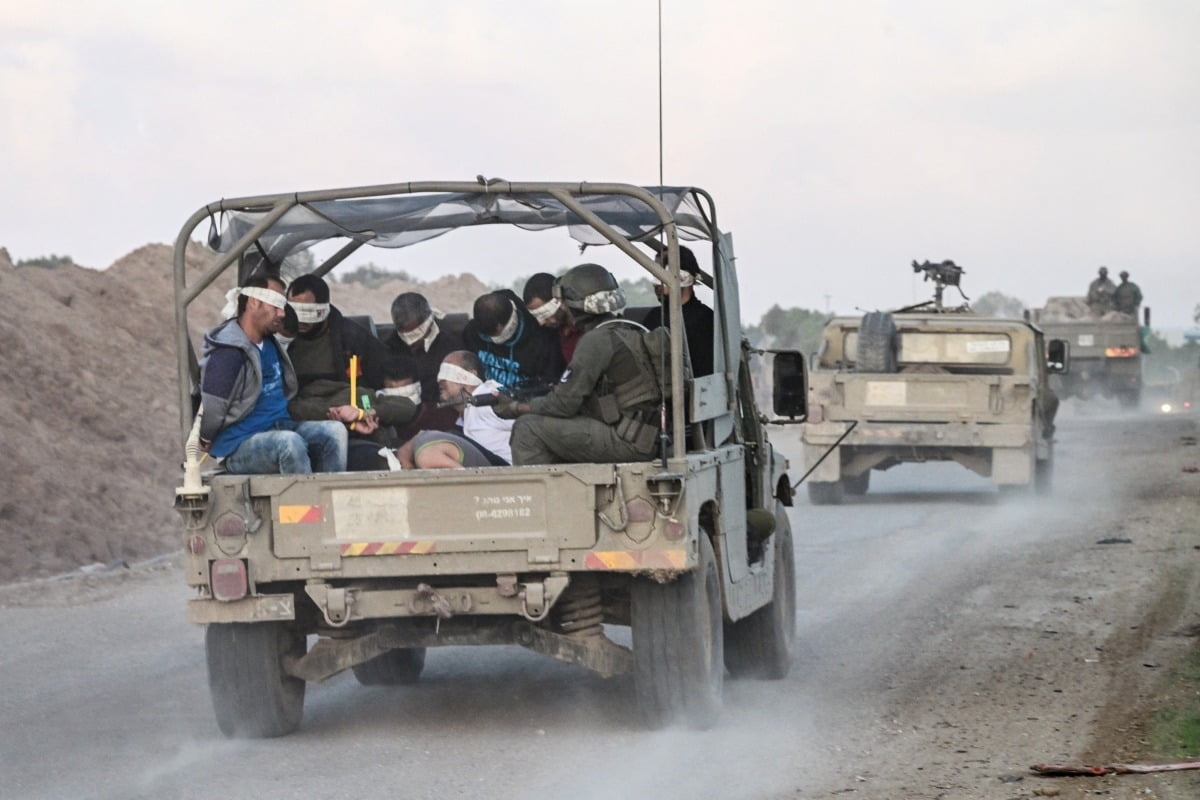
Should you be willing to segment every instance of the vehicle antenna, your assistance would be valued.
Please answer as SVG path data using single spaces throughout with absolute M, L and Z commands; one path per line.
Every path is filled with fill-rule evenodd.
M 663 150 L 663 69 L 662 46 L 662 0 L 658 0 L 657 7 L 658 20 L 657 39 L 658 73 L 658 153 L 659 183 L 660 187 L 664 185 Z
M 663 122 L 663 64 L 662 31 L 662 0 L 657 1 L 657 47 L 658 69 L 658 185 L 661 199 L 664 191 Z M 667 452 L 669 445 L 669 437 L 667 431 L 667 417 L 665 385 L 660 390 L 659 427 L 659 444 L 661 467 L 665 471 L 667 467 Z M 668 304 L 664 304 L 662 318 L 667 321 L 669 312 Z M 665 235 L 660 234 L 660 241 L 665 245 Z M 664 352 L 660 357 L 665 361 L 668 355 Z M 664 253 L 663 264 L 666 265 L 665 250 L 659 250 Z M 666 373 L 666 369 L 660 369 L 660 375 Z

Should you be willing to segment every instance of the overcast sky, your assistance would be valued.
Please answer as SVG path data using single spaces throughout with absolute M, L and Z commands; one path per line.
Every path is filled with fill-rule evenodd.
M 1200 299 L 1200 3 L 1194 0 L 794 1 L 663 0 L 665 182 L 705 187 L 716 199 L 720 226 L 734 234 L 747 322 L 774 304 L 844 311 L 906 304 L 927 294 L 907 266 L 912 259 L 952 259 L 965 266 L 968 295 L 996 289 L 1036 306 L 1049 295 L 1081 294 L 1100 264 L 1133 272 L 1160 327 L 1183 327 Z M 0 0 L 0 242 L 16 260 L 58 252 L 99 269 L 146 242 L 172 243 L 186 217 L 208 201 L 230 196 L 425 179 L 472 179 L 478 174 L 521 180 L 659 181 L 656 1 L 652 0 L 543 0 L 203 2 L 71 2 Z M 416 246 L 392 262 L 417 275 L 470 271 L 491 282 L 580 259 L 568 241 L 549 232 L 535 264 L 513 263 L 467 237 L 453 246 Z

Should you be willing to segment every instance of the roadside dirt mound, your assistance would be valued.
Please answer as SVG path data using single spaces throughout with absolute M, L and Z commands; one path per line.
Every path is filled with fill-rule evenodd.
M 12 313 L 0 316 L 0 431 L 0 582 L 60 573 L 89 564 L 139 560 L 174 550 L 178 545 L 177 517 L 170 508 L 180 465 L 170 246 L 150 244 L 131 252 L 103 272 L 74 266 L 15 268 L 7 251 L 0 247 L 0 296 L 5 297 Z M 350 313 L 369 313 L 381 320 L 388 319 L 391 299 L 400 291 L 421 290 L 435 306 L 447 311 L 468 311 L 475 297 L 489 289 L 471 275 L 461 275 L 421 285 L 396 280 L 375 289 L 338 283 L 333 287 L 335 303 Z M 194 307 L 189 321 L 196 332 L 217 324 L 226 286 L 217 286 Z M 189 272 L 197 275 L 212 259 L 198 244 L 188 252 Z

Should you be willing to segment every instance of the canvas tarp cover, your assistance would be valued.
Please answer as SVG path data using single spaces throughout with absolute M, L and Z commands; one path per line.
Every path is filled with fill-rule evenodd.
M 1089 307 L 1085 297 L 1049 297 L 1040 314 L 1039 321 L 1045 323 L 1059 323 L 1084 320 L 1088 321 L 1119 322 L 1136 322 L 1136 316 L 1113 310 L 1098 314 Z
M 570 236 L 585 245 L 602 245 L 610 242 L 550 194 L 503 194 L 482 192 L 476 193 L 413 194 L 310 202 L 293 207 L 257 241 L 273 262 L 327 239 L 346 238 L 385 248 L 400 248 L 436 237 L 458 228 L 490 224 L 506 224 L 529 230 L 568 226 Z M 627 238 L 635 238 L 659 229 L 660 220 L 647 204 L 627 195 L 578 195 L 579 202 Z M 686 240 L 711 239 L 710 227 L 702 215 L 691 187 L 646 187 L 648 192 L 658 197 L 675 220 L 679 237 Z M 225 253 L 267 215 L 265 211 L 218 211 L 210 236 L 210 246 Z

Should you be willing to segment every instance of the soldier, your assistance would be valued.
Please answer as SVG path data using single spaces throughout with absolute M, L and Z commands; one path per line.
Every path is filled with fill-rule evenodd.
M 1114 305 L 1113 300 L 1116 287 L 1108 277 L 1107 267 L 1101 266 L 1098 270 L 1098 278 L 1092 281 L 1089 286 L 1086 301 L 1094 313 L 1101 314 L 1113 310 Z
M 1113 297 L 1114 305 L 1117 311 L 1135 316 L 1142 301 L 1142 294 L 1138 285 L 1128 280 L 1129 272 L 1124 270 L 1119 273 L 1121 282 L 1115 289 Z
M 656 451 L 659 431 L 655 424 L 662 395 L 645 348 L 642 327 L 631 324 L 605 324 L 618 320 L 626 301 L 615 277 L 598 264 L 581 264 L 567 271 L 555 284 L 553 296 L 566 306 L 583 334 L 561 380 L 548 395 L 523 403 L 505 397 L 495 409 L 501 417 L 516 418 L 511 439 L 513 465 L 577 462 L 608 463 L 651 460 Z

